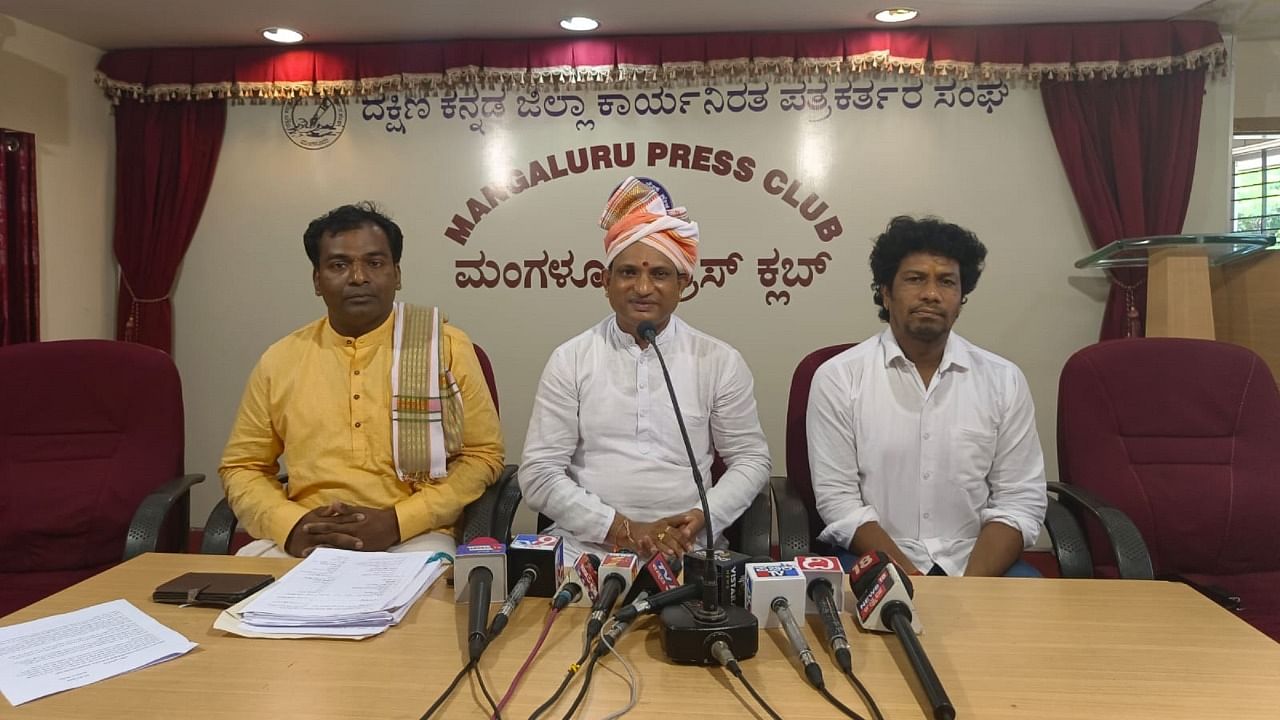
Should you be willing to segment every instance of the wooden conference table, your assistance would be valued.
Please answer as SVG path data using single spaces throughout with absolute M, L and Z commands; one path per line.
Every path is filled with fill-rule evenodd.
M 961 718 L 1156 718 L 1235 719 L 1280 717 L 1280 646 L 1185 586 L 1164 582 L 923 577 L 917 580 L 916 606 L 927 631 L 921 639 Z M 0 718 L 31 720 L 55 718 L 343 720 L 358 718 L 418 718 L 462 665 L 465 648 L 466 607 L 453 604 L 452 591 L 442 578 L 399 626 L 369 640 L 256 640 L 229 636 L 211 628 L 217 610 L 152 604 L 149 593 L 157 584 L 189 570 L 283 573 L 296 561 L 218 556 L 146 554 L 0 620 L 5 626 L 122 597 L 200 646 L 179 659 L 13 708 L 0 696 Z M 646 620 L 623 638 L 619 650 L 634 663 L 641 682 L 640 702 L 628 718 L 765 718 L 738 681 L 722 669 L 675 666 L 664 659 L 654 620 Z M 846 615 L 856 673 L 875 696 L 887 720 L 926 718 L 922 695 L 893 636 L 863 634 Z M 759 655 L 742 664 L 749 680 L 784 719 L 831 718 L 839 714 L 804 682 L 780 629 L 761 633 Z M 561 616 L 503 717 L 525 718 L 550 695 L 579 651 L 586 610 L 571 610 Z M 487 651 L 481 665 L 490 691 L 499 698 L 541 631 L 547 600 L 530 597 L 522 604 L 508 629 Z M 597 670 L 578 718 L 599 718 L 625 705 L 628 695 L 626 682 L 606 669 L 621 669 L 612 657 Z M 806 629 L 832 692 L 859 713 L 868 713 L 820 643 L 818 626 L 812 620 Z M 487 718 L 478 688 L 472 681 L 462 684 L 437 718 Z M 559 718 L 567 711 L 578 683 L 544 717 Z

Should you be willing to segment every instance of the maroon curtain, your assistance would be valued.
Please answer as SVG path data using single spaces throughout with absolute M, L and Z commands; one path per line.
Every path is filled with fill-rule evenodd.
M 226 122 L 225 100 L 164 103 L 141 103 L 123 100 L 116 109 L 116 215 L 114 247 L 121 275 L 117 311 L 117 339 L 142 343 L 171 353 L 173 333 L 170 295 L 178 269 L 199 222 L 212 182 Z
M 0 129 L 0 346 L 39 340 L 39 287 L 37 205 L 35 170 L 35 138 L 32 134 Z
M 1181 233 L 1188 205 L 1196 159 L 1205 77 L 1204 70 L 1190 70 L 1171 74 L 1071 82 L 1043 82 L 1042 97 L 1059 154 L 1095 249 L 1122 238 Z M 1146 303 L 1146 268 L 1114 270 L 1100 334 L 1102 340 L 1144 334 Z

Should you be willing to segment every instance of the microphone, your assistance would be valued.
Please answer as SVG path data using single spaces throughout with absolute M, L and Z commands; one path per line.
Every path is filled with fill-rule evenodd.
M 837 602 L 834 598 L 833 586 L 826 578 L 819 578 L 810 582 L 807 589 L 807 595 L 810 601 L 816 603 L 824 628 L 824 633 L 838 665 L 847 674 L 852 674 L 851 650 L 839 614 Z
M 615 617 L 617 621 L 629 622 L 640 616 L 657 612 L 668 606 L 677 604 L 696 597 L 700 594 L 701 588 L 697 585 L 684 585 L 655 594 L 643 599 L 639 599 L 619 610 Z
M 558 610 L 563 609 L 571 604 L 582 604 L 583 596 L 589 596 L 594 603 L 596 592 L 596 570 L 601 562 L 594 554 L 582 553 L 568 573 L 568 576 L 559 587 L 552 600 L 552 608 Z
M 815 688 L 821 690 L 825 685 L 821 669 L 817 663 L 813 653 L 790 610 L 790 605 L 786 597 L 778 596 L 770 603 L 770 607 L 779 620 L 804 669 L 805 676 Z
M 629 619 L 625 620 L 616 615 L 613 624 L 610 629 L 601 636 L 601 640 L 596 645 L 594 651 L 596 657 L 602 657 L 610 648 L 615 647 L 622 634 L 629 628 L 635 619 L 634 615 Z M 645 601 L 649 596 L 649 590 L 642 590 L 637 596 L 636 601 Z
M 865 630 L 892 631 L 901 643 L 909 663 L 914 671 L 931 706 L 934 720 L 953 720 L 957 714 L 916 635 L 922 630 L 911 605 L 913 589 L 907 578 L 883 551 L 873 551 L 861 557 L 850 574 L 850 587 L 856 599 L 856 619 Z
M 806 614 L 818 614 L 822 621 L 826 638 L 838 665 L 847 675 L 852 673 L 850 646 L 838 611 L 843 603 L 842 595 L 844 570 L 839 558 L 827 556 L 798 556 L 796 561 L 805 576 L 807 601 Z
M 708 561 L 703 572 L 701 601 L 665 608 L 662 615 L 663 643 L 668 657 L 676 662 L 707 664 L 717 662 L 710 649 L 716 640 L 723 640 L 737 656 L 744 659 L 754 656 L 758 648 L 757 624 L 750 614 L 732 606 L 722 607 L 718 600 L 719 588 L 713 564 Z M 653 349 L 659 361 L 668 393 L 685 448 L 693 480 L 697 489 L 705 523 L 705 547 L 709 553 L 714 547 L 714 533 L 711 514 L 704 484 L 667 364 L 656 339 L 657 327 L 647 320 L 638 324 L 636 331 Z
M 849 582 L 854 598 L 854 615 L 860 626 L 867 631 L 890 632 L 892 628 L 883 615 L 884 604 L 891 600 L 900 600 L 910 609 L 914 591 L 909 577 L 902 573 L 898 567 L 887 554 L 881 551 L 873 551 L 861 556 L 850 572 Z M 924 632 L 919 619 L 909 617 L 914 633 Z
M 495 577 L 506 577 L 505 546 L 492 538 L 478 538 L 472 542 L 458 546 L 454 564 L 455 590 L 455 602 L 462 602 L 464 597 L 470 605 L 468 623 L 468 642 L 469 658 L 471 662 L 476 662 L 487 645 L 488 637 L 486 631 L 488 606 L 491 602 L 505 600 L 505 582 L 498 585 L 497 599 L 493 598 L 493 581 Z M 463 580 L 458 582 L 460 576 Z
M 605 619 L 611 614 L 619 596 L 625 595 L 635 579 L 638 559 L 636 555 L 629 553 L 608 553 L 600 564 L 599 579 L 599 594 L 594 604 L 586 626 L 588 642 L 598 634 L 602 627 Z
M 492 621 L 489 631 L 490 640 L 497 637 L 509 622 L 510 616 L 525 596 L 530 586 L 538 577 L 537 569 L 529 565 L 523 571 L 520 578 L 511 590 L 506 600 Z

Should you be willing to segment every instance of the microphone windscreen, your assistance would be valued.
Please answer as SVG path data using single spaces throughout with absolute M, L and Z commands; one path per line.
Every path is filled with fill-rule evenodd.
M 641 569 L 634 583 L 624 599 L 624 603 L 630 603 L 635 601 L 640 593 L 646 591 L 653 595 L 679 586 L 678 578 L 681 567 L 681 563 L 679 557 L 669 562 L 662 553 L 657 553 Z
M 863 597 L 876 582 L 877 577 L 885 566 L 892 564 L 892 560 L 888 554 L 879 550 L 874 550 L 861 556 L 850 571 L 849 576 L 850 588 L 856 597 Z
M 637 327 L 637 333 L 641 338 L 651 339 L 656 337 L 657 331 L 656 326 L 651 321 L 645 320 L 640 323 Z

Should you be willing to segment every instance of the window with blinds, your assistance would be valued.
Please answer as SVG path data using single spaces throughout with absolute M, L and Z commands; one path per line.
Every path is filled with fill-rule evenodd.
M 1236 134 L 1233 139 L 1232 159 L 1233 163 L 1232 208 L 1233 231 L 1261 231 L 1273 234 L 1280 230 L 1280 134 Z

